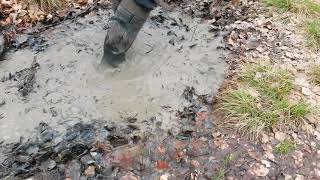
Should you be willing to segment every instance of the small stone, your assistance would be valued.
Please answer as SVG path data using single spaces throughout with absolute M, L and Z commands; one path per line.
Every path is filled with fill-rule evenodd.
M 168 174 L 163 174 L 165 175 L 161 175 L 159 179 L 160 180 L 169 180 L 167 179 L 171 176 Z
M 304 180 L 305 179 L 303 175 L 301 175 L 297 174 L 295 180 Z
M 47 169 L 50 170 L 54 169 L 56 166 L 56 162 L 53 160 L 49 160 L 47 165 Z
M 96 157 L 98 153 L 96 152 L 90 152 L 91 155 L 94 159 Z
M 89 165 L 94 163 L 95 162 L 91 156 L 92 155 L 86 154 L 88 155 L 83 156 L 80 161 L 81 161 L 82 164 Z
M 294 57 L 294 56 L 292 52 L 287 52 L 285 53 L 287 57 L 293 59 Z
M 214 24 L 212 23 L 216 22 L 216 19 L 214 18 L 210 20 L 208 20 L 209 25 L 210 24 Z
M 312 91 L 308 88 L 306 87 L 302 87 L 301 90 L 302 94 L 307 95 L 305 96 L 309 96 L 312 95 Z
M 287 174 L 284 174 L 284 179 L 287 180 L 292 180 L 293 179 L 291 175 Z
M 263 164 L 268 168 L 272 167 L 271 166 L 271 163 L 269 161 L 265 160 L 261 160 L 262 165 Z

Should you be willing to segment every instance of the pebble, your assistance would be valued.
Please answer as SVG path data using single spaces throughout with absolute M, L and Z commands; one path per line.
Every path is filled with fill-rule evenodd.
M 302 86 L 301 91 L 304 95 L 309 96 L 313 93 L 312 92 L 309 88 L 303 87 Z

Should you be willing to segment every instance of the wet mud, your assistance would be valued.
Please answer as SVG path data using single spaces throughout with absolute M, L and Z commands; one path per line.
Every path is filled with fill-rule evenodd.
M 179 131 L 175 132 L 171 131 L 168 132 L 156 127 L 155 133 L 149 132 L 139 132 L 135 125 L 133 120 L 128 121 L 125 126 L 117 125 L 111 125 L 107 123 L 102 124 L 101 122 L 78 123 L 68 128 L 65 134 L 61 134 L 46 123 L 41 123 L 36 129 L 33 136 L 28 139 L 21 139 L 20 142 L 8 144 L 0 147 L 7 158 L 4 161 L 0 166 L 0 178 L 8 179 L 12 178 L 49 179 L 133 179 L 159 179 L 169 175 L 163 172 L 170 172 L 170 179 L 182 179 L 198 177 L 201 179 L 212 176 L 212 170 L 218 167 L 213 165 L 214 161 L 208 161 L 205 157 L 210 156 L 213 142 L 204 137 L 210 137 L 214 126 L 212 120 L 205 109 L 205 103 L 206 96 L 196 94 L 194 88 L 187 87 L 184 91 L 183 96 L 190 105 L 177 113 L 179 125 Z M 209 168 L 211 170 L 200 176 L 199 172 Z M 155 119 L 150 119 L 147 121 L 152 121 Z
M 99 64 L 102 56 L 102 46 L 108 25 L 108 20 L 112 15 L 112 11 L 97 11 L 75 21 L 67 21 L 56 27 L 41 34 L 45 44 L 46 49 L 40 52 L 27 48 L 7 53 L 4 61 L 0 61 L 0 76 L 6 78 L 0 85 L 1 99 L 4 103 L 0 108 L 1 117 L 0 122 L 0 140 L 15 141 L 21 136 L 28 136 L 32 134 L 34 128 L 38 126 L 41 121 L 60 131 L 81 121 L 87 122 L 92 121 L 121 125 L 125 125 L 129 121 L 134 121 L 134 126 L 143 131 L 157 128 L 170 129 L 177 127 L 176 110 L 181 109 L 189 103 L 181 96 L 186 86 L 194 87 L 199 94 L 209 94 L 208 100 L 214 96 L 224 79 L 227 67 L 223 59 L 222 38 L 218 33 L 209 33 L 209 25 L 201 20 L 184 15 L 178 11 L 167 12 L 157 8 L 147 22 L 127 55 L 127 61 L 117 69 L 101 68 Z M 12 74 L 29 69 L 35 58 L 38 65 L 32 76 L 32 88 L 27 88 L 27 94 L 22 90 L 14 79 L 6 79 Z M 156 121 L 151 123 L 147 120 L 156 118 Z

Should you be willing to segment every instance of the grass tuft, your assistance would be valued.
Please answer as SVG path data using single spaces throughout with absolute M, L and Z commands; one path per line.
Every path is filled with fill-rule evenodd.
M 291 0 L 267 0 L 265 1 L 268 6 L 273 6 L 281 9 L 287 11 L 291 10 L 293 7 L 293 1 Z
M 315 16 L 320 15 L 320 4 L 319 4 L 312 0 L 265 0 L 266 5 L 276 7 L 284 11 L 290 11 L 296 13 L 300 13 L 305 14 L 311 16 Z
M 316 49 L 320 49 L 320 20 L 315 20 L 308 23 L 308 41 L 310 46 Z
M 296 143 L 294 141 L 287 139 L 277 145 L 275 151 L 276 153 L 283 154 L 288 154 L 296 149 Z
M 274 99 L 282 99 L 287 96 L 288 96 L 291 91 L 293 88 L 293 77 L 289 71 L 283 70 L 279 70 L 275 71 L 270 65 L 247 65 L 242 72 L 239 79 L 243 81 L 241 82 L 245 82 L 254 87 L 266 96 L 268 96 Z
M 231 153 L 232 154 L 227 155 L 224 159 L 224 165 L 229 165 L 234 159 L 235 161 L 235 155 Z
M 312 111 L 311 107 L 307 103 L 303 102 L 298 102 L 298 103 L 291 105 L 289 110 L 290 114 L 288 115 L 291 117 L 287 119 L 301 119 L 305 117 L 311 113 Z
M 233 90 L 229 90 L 224 94 L 222 96 L 222 100 L 220 108 L 226 116 L 227 121 L 229 120 L 233 122 L 229 124 L 234 126 L 250 137 L 256 138 L 262 133 L 271 129 L 275 126 L 285 127 L 283 126 L 293 127 L 301 123 L 303 118 L 311 113 L 311 107 L 305 102 L 289 102 L 289 96 L 294 87 L 293 86 L 293 77 L 289 71 L 271 68 L 273 67 L 269 65 L 248 65 L 243 68 L 243 71 L 239 73 L 239 77 L 241 85 L 238 89 Z
M 226 173 L 225 169 L 221 168 L 220 168 L 216 175 L 211 179 L 214 180 L 224 180 L 225 178 Z
M 315 65 L 317 66 L 313 66 L 310 71 L 309 73 L 310 79 L 311 77 L 311 82 L 315 84 L 316 85 L 320 85 L 320 65 Z

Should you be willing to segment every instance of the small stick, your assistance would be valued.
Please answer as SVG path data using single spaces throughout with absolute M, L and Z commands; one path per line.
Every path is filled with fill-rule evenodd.
M 196 31 L 198 27 L 197 25 L 194 30 L 190 41 L 192 41 Z
M 148 46 L 152 48 L 145 53 L 147 54 L 153 51 L 154 47 L 146 43 L 144 43 Z

